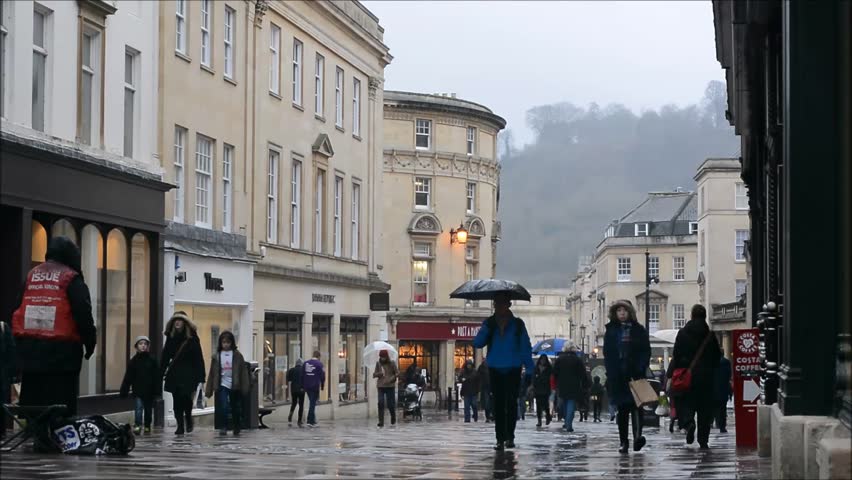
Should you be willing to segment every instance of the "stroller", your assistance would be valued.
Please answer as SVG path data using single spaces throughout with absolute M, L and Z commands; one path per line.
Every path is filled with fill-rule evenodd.
M 413 383 L 409 383 L 403 391 L 402 399 L 403 411 L 403 419 L 409 416 L 418 420 L 422 420 L 422 406 L 423 388 Z

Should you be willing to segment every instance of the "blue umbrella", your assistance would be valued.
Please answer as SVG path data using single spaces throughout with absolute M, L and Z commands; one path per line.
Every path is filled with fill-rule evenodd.
M 532 353 L 536 355 L 543 355 L 554 356 L 561 352 L 564 345 L 569 340 L 561 338 L 553 338 L 540 341 L 533 346 Z

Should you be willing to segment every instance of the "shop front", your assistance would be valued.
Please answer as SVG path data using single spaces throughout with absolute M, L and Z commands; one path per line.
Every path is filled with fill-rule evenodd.
M 72 147 L 65 142 L 36 133 L 23 137 L 16 134 L 14 129 L 3 129 L 3 153 L 0 159 L 0 223 L 3 227 L 0 243 L 0 318 L 8 319 L 16 308 L 27 273 L 33 267 L 45 261 L 47 246 L 52 236 L 66 236 L 81 249 L 81 272 L 89 289 L 95 322 L 98 330 L 96 351 L 88 361 L 84 361 L 79 384 L 79 414 L 106 414 L 132 410 L 132 400 L 118 398 L 118 391 L 129 360 L 133 356 L 132 339 L 139 335 L 150 336 L 154 353 L 160 352 L 162 321 L 160 302 L 163 293 L 161 244 L 163 228 L 164 193 L 170 186 L 160 181 L 159 174 L 102 151 Z
M 205 229 L 178 223 L 168 223 L 164 236 L 165 260 L 164 278 L 165 292 L 163 309 L 164 313 L 164 324 L 177 311 L 184 311 L 196 326 L 205 362 L 205 368 L 209 369 L 211 357 L 217 352 L 219 335 L 226 330 L 233 333 L 237 341 L 237 347 L 247 361 L 253 361 L 257 339 L 252 330 L 253 261 L 246 256 L 245 236 Z M 206 399 L 201 395 L 196 395 L 194 415 L 201 417 L 203 423 L 211 422 L 215 398 Z M 174 420 L 170 394 L 164 394 L 164 407 L 166 422 L 170 426 Z M 162 330 L 156 335 L 164 339 Z
M 368 343 L 379 339 L 380 322 L 384 322 L 383 315 L 369 310 L 369 290 L 325 283 L 292 280 L 262 272 L 256 272 L 254 282 L 255 299 L 254 326 L 263 340 L 257 347 L 256 353 L 263 363 L 262 390 L 262 404 L 276 409 L 272 416 L 279 420 L 287 417 L 291 400 L 290 387 L 286 380 L 287 371 L 300 359 L 306 362 L 317 350 L 326 372 L 326 387 L 320 393 L 317 414 L 319 420 L 334 418 L 362 418 L 368 415 L 367 403 L 371 396 L 369 388 L 373 365 L 363 365 L 362 352 Z
M 399 348 L 399 367 L 402 373 L 412 365 L 416 365 L 416 370 L 421 373 L 425 371 L 427 392 L 435 392 L 435 398 L 439 399 L 445 396 L 448 387 L 454 387 L 457 382 L 459 373 L 468 359 L 474 360 L 477 367 L 481 361 L 482 352 L 473 348 L 473 339 L 478 332 L 482 321 L 471 321 L 467 319 L 463 322 L 396 320 L 396 324 L 395 333 Z

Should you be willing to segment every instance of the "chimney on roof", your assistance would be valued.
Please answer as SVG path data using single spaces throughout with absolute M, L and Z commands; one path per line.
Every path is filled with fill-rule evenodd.
M 455 99 L 456 97 L 456 93 L 452 93 L 450 94 L 451 98 Z
M 681 187 L 676 187 L 675 190 L 676 193 L 683 193 L 684 191 L 685 190 Z

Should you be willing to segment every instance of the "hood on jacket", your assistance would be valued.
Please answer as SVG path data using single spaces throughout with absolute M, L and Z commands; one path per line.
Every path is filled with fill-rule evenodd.
M 302 366 L 303 362 L 304 361 L 300 358 L 299 357 L 296 361 L 294 366 L 297 368 Z
M 197 327 L 191 320 L 185 312 L 181 311 L 176 311 L 172 316 L 167 323 L 165 327 L 164 335 L 168 337 L 172 337 L 175 332 L 174 329 L 174 325 L 175 321 L 179 319 L 184 321 L 186 331 L 189 332 L 189 336 L 197 336 Z
M 151 343 L 149 337 L 148 337 L 144 335 L 141 335 L 137 336 L 133 344 L 133 348 L 136 348 L 140 341 L 144 341 L 148 342 L 149 346 L 149 349 Z
M 638 324 L 637 318 L 636 311 L 632 303 L 628 300 L 618 300 L 611 305 L 609 309 L 608 317 L 610 321 L 606 324 L 608 328 L 612 325 L 616 325 L 620 323 L 617 317 L 617 311 L 619 307 L 624 307 L 628 312 L 628 316 L 631 321 Z
M 79 249 L 68 237 L 62 236 L 56 236 L 51 239 L 46 250 L 45 259 L 60 263 L 74 270 L 79 274 L 82 274 L 81 267 L 81 254 Z

